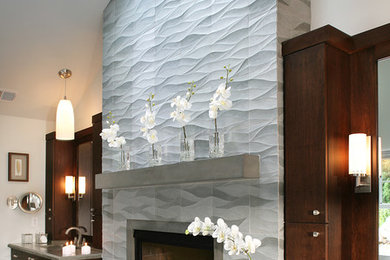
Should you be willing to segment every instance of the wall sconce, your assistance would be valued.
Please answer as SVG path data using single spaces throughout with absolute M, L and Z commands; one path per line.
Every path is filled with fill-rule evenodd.
M 75 200 L 75 177 L 73 176 L 65 176 L 65 192 L 68 196 L 69 199 L 71 199 Z
M 349 134 L 349 174 L 355 176 L 356 180 L 355 187 L 355 193 L 367 193 L 371 192 L 371 137 L 365 134 L 361 133 L 354 134 Z
M 84 176 L 79 176 L 78 183 L 78 197 L 79 199 L 83 198 L 83 197 L 86 192 L 86 177 Z
M 75 177 L 73 176 L 66 176 L 65 179 L 65 192 L 68 196 L 69 200 L 70 199 L 76 200 L 75 189 L 76 184 L 75 181 Z M 83 198 L 83 197 L 86 192 L 86 177 L 84 176 L 79 176 L 78 181 L 78 194 L 77 199 L 79 199 Z

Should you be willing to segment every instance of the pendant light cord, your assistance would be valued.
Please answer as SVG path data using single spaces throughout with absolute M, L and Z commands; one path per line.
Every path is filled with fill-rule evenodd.
M 64 79 L 65 81 L 65 87 L 64 98 L 66 101 L 66 79 Z

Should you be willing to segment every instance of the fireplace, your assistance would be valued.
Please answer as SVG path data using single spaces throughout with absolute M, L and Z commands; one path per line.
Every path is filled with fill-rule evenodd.
M 192 260 L 222 260 L 222 246 L 216 243 L 211 236 L 199 236 L 185 235 L 184 233 L 189 223 L 177 222 L 154 221 L 134 220 L 127 220 L 127 260 L 177 260 L 181 259 Z
M 134 233 L 135 260 L 156 260 L 163 259 L 172 260 L 176 259 L 199 260 L 199 259 L 206 260 L 214 260 L 213 238 L 209 236 L 204 237 L 202 236 L 187 236 L 183 234 L 139 230 L 135 230 Z

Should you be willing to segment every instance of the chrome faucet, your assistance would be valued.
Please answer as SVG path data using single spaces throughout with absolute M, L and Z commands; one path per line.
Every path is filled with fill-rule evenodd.
M 83 229 L 85 233 L 87 231 L 85 227 L 80 226 L 78 227 L 69 227 L 65 232 L 66 235 L 68 235 L 71 230 L 75 230 L 78 234 L 78 236 L 79 237 L 75 238 L 75 244 L 77 248 L 81 247 L 82 243 L 82 233 L 83 233 L 82 229 Z

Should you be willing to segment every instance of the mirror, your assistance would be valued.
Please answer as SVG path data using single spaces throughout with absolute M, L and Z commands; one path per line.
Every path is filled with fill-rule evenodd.
M 78 177 L 82 176 L 85 177 L 85 193 L 82 197 L 78 199 L 77 204 L 77 217 L 76 215 L 77 222 L 77 226 L 81 226 L 85 228 L 84 235 L 88 236 L 92 236 L 93 232 L 93 219 L 92 196 L 93 191 L 92 188 L 91 181 L 93 178 L 93 174 L 92 170 L 93 164 L 93 145 L 91 141 L 90 141 L 79 144 L 77 147 L 77 165 Z
M 378 134 L 379 138 L 378 143 L 378 152 L 379 194 L 379 260 L 390 259 L 390 121 L 388 117 L 388 114 L 390 110 L 390 58 L 386 58 L 378 61 Z
M 33 192 L 29 192 L 24 194 L 19 198 L 19 207 L 23 212 L 28 213 L 33 213 L 38 212 L 42 207 L 42 203 L 43 205 L 42 197 L 38 194 Z
M 9 196 L 7 199 L 7 204 L 8 208 L 12 209 L 16 209 L 18 206 L 18 200 L 16 196 Z

